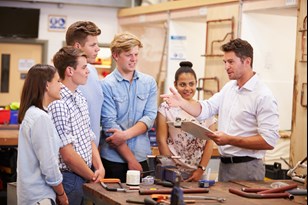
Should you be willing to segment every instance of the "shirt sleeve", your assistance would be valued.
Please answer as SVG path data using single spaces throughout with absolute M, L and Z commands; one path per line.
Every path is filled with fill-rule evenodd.
M 34 122 L 33 127 L 31 133 L 31 140 L 33 147 L 33 149 L 39 162 L 39 166 L 47 184 L 51 186 L 56 186 L 62 182 L 62 175 L 59 169 L 58 160 L 58 148 L 56 138 L 59 138 L 55 134 L 54 125 L 48 115 L 43 115 Z
M 165 118 L 167 116 L 166 111 L 166 110 L 168 107 L 167 103 L 165 102 L 163 102 L 163 104 L 162 102 L 158 108 L 158 112 L 164 116 Z
M 57 131 L 59 135 L 61 142 L 61 147 L 67 146 L 66 145 L 74 142 L 75 141 L 75 137 L 72 134 L 72 132 L 70 124 L 70 118 L 68 109 L 64 103 L 59 100 L 55 101 L 49 105 L 48 110 L 51 115 L 53 123 L 54 123 Z
M 104 96 L 104 100 L 101 111 L 101 119 L 102 129 L 105 131 L 111 128 L 116 128 L 114 129 L 122 130 L 120 126 L 116 123 L 117 119 L 117 111 L 115 102 L 112 96 L 113 96 L 112 91 L 112 86 L 110 86 L 107 82 L 103 80 L 102 83 L 102 88 Z M 107 137 L 104 135 L 103 133 L 103 137 Z
M 257 113 L 258 131 L 258 132 L 264 139 L 268 144 L 274 147 L 277 143 L 278 139 L 280 138 L 279 131 L 279 122 L 278 105 L 274 97 L 272 96 L 266 95 L 261 98 L 258 103 Z

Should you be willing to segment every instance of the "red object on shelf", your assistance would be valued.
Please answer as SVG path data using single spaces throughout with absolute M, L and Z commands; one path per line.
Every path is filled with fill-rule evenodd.
M 10 120 L 10 110 L 0 110 L 0 124 L 9 124 Z

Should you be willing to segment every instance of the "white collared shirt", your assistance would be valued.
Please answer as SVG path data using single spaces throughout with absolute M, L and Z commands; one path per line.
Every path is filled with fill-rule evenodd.
M 214 115 L 218 114 L 218 130 L 232 136 L 236 136 L 247 137 L 260 134 L 269 145 L 275 146 L 279 138 L 279 116 L 277 103 L 272 93 L 265 84 L 260 81 L 260 80 L 256 73 L 250 80 L 245 83 L 245 85 L 239 88 L 236 81 L 232 80 L 225 85 L 220 92 L 216 94 L 208 100 L 200 102 L 203 110 L 197 119 L 200 120 L 208 118 Z M 266 150 L 257 150 L 245 149 L 230 145 L 225 145 L 223 146 L 219 146 L 219 151 L 222 156 L 251 156 L 260 159 L 264 157 Z

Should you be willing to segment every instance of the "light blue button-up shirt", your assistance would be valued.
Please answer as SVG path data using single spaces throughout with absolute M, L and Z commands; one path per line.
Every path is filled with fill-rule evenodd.
M 95 139 L 95 143 L 98 147 L 100 136 L 101 128 L 100 124 L 101 110 L 103 102 L 104 99 L 100 80 L 99 79 L 96 68 L 93 65 L 89 64 L 87 66 L 90 72 L 88 77 L 87 84 L 78 86 L 78 88 L 82 93 L 85 98 L 86 98 L 88 106 L 90 118 L 91 128 L 94 133 L 96 137 Z
M 246 137 L 253 136 L 258 134 L 262 136 L 265 141 L 270 145 L 274 147 L 279 139 L 279 122 L 278 105 L 272 93 L 265 84 L 261 82 L 257 74 L 256 74 L 240 88 L 235 80 L 230 81 L 223 87 L 221 91 L 209 99 L 201 102 L 202 107 L 202 111 L 197 120 L 205 119 L 211 116 L 218 114 L 218 130 L 224 132 L 229 135 Z M 264 157 L 266 150 L 257 150 L 245 149 L 230 145 L 218 146 L 219 151 L 222 156 L 248 156 L 260 159 Z
M 151 129 L 154 123 L 157 113 L 157 87 L 154 78 L 148 75 L 135 71 L 132 82 L 130 82 L 122 77 L 118 70 L 116 69 L 102 81 L 102 85 L 104 96 L 104 102 L 102 108 L 102 125 L 103 131 L 113 128 L 121 130 L 125 130 L 135 125 L 138 121 L 144 123 L 148 129 Z M 140 162 L 146 160 L 147 155 L 151 154 L 151 148 L 147 131 L 145 133 L 127 140 L 128 147 L 130 148 L 136 158 Z M 100 153 L 102 158 L 106 159 L 113 162 L 126 163 L 124 159 L 117 151 L 117 150 L 109 146 L 105 141 L 106 136 L 104 134 L 101 140 L 101 149 Z
M 59 185 L 62 181 L 62 175 L 59 169 L 58 163 L 58 159 L 60 140 L 50 116 L 42 110 L 32 105 L 27 111 L 20 127 L 18 139 L 18 148 L 17 171 L 17 196 L 18 204 L 25 205 L 35 204 L 43 199 L 49 198 L 55 200 L 56 196 L 54 191 L 51 186 Z

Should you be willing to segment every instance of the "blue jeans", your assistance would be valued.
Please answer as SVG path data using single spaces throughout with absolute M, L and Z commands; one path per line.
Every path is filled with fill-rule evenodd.
M 63 182 L 64 189 L 67 195 L 68 199 L 70 205 L 82 205 L 83 203 L 83 185 L 85 182 L 85 180 L 83 178 L 76 174 L 71 172 L 62 172 L 63 178 Z

